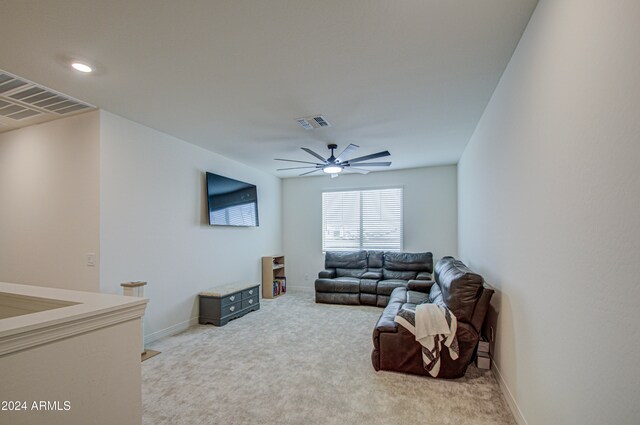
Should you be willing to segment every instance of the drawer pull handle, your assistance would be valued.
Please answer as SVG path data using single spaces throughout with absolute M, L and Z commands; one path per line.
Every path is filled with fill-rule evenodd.
M 235 306 L 231 306 L 230 308 L 230 312 L 231 310 L 232 312 L 235 310 Z
M 253 294 L 253 290 L 249 290 L 249 294 L 252 295 Z
M 253 303 L 253 299 L 250 299 L 249 302 L 249 304 L 252 304 Z
M 232 296 L 228 299 L 230 299 L 230 301 L 234 301 L 235 300 L 235 296 L 236 295 Z

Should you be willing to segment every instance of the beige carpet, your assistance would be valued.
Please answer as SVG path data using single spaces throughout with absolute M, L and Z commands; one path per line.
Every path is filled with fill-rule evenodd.
M 375 372 L 370 361 L 372 329 L 382 310 L 375 307 L 314 304 L 312 294 L 290 292 L 277 300 L 263 300 L 260 311 L 253 312 L 222 327 L 196 326 L 181 334 L 161 340 L 149 347 L 163 352 L 142 364 L 143 388 L 143 424 L 341 424 L 453 424 L 515 424 L 502 397 L 497 383 L 491 373 L 470 367 L 465 378 L 453 381 L 438 380 L 388 372 Z

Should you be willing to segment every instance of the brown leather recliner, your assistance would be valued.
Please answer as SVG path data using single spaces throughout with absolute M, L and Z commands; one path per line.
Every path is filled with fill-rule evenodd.
M 470 270 L 460 261 L 452 257 L 443 257 L 435 266 L 435 281 L 425 282 L 411 281 L 407 288 L 400 287 L 393 290 L 389 302 L 375 326 L 373 334 L 374 349 L 372 353 L 372 362 L 376 371 L 383 370 L 430 376 L 423 365 L 422 354 L 422 347 L 415 339 L 414 335 L 393 321 L 400 309 L 406 304 L 416 305 L 425 301 L 447 306 L 457 318 L 457 335 L 459 348 L 459 356 L 457 360 L 452 360 L 447 349 L 441 352 L 441 364 L 438 378 L 458 378 L 464 376 L 468 365 L 472 361 L 480 336 L 481 328 L 494 291 L 483 285 L 485 279 Z

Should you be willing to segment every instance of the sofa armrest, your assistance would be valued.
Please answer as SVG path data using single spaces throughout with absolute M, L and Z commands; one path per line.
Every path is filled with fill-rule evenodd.
M 380 280 L 382 277 L 382 273 L 377 271 L 366 271 L 361 277 L 361 279 Z
M 380 332 L 390 332 L 394 333 L 397 332 L 398 324 L 394 322 L 395 317 L 406 301 L 406 288 L 401 287 L 395 288 L 387 305 L 384 309 L 374 329 L 374 339 L 376 339 Z
M 326 269 L 319 272 L 318 277 L 321 278 L 332 279 L 336 277 L 336 269 Z
M 416 277 L 415 280 L 423 280 L 428 281 L 432 280 L 432 274 L 428 272 L 419 272 Z
M 428 293 L 430 292 L 431 288 L 435 282 L 432 280 L 409 280 L 407 285 L 407 289 L 409 290 L 416 291 L 429 294 Z

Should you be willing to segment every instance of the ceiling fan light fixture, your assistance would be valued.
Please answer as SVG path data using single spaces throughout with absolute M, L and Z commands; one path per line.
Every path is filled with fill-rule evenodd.
M 71 67 L 80 72 L 85 73 L 91 73 L 93 70 L 93 68 L 86 64 L 81 62 L 73 62 L 72 64 L 71 62 Z
M 337 174 L 343 171 L 343 167 L 339 165 L 330 164 L 323 167 L 323 172 L 329 174 Z

